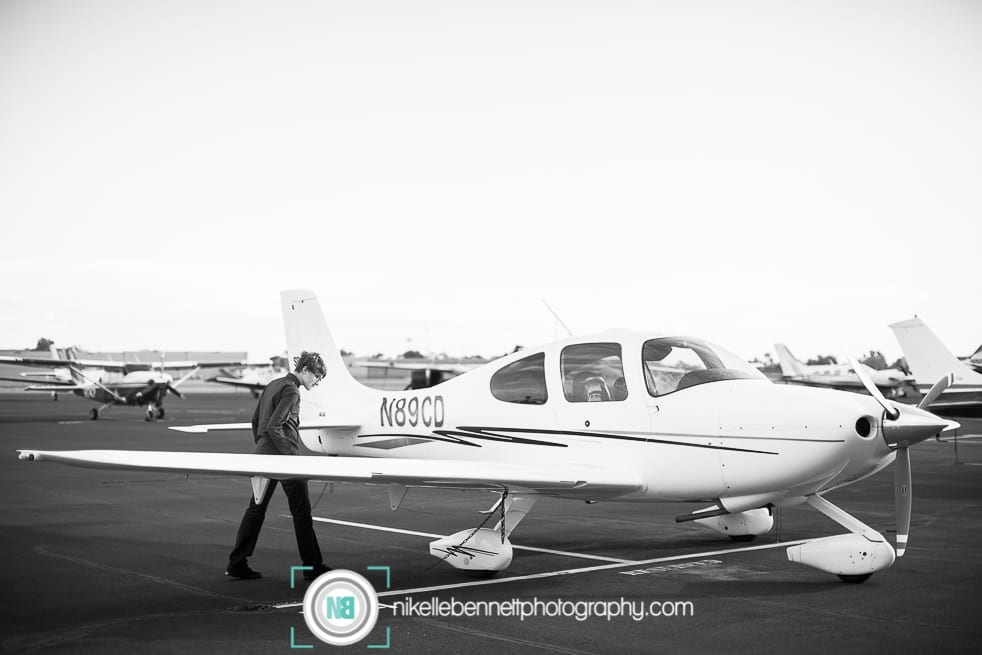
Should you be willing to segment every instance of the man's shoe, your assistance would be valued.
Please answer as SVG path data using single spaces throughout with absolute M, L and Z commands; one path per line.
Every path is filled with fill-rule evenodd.
M 231 566 L 227 568 L 225 574 L 229 576 L 241 579 L 257 579 L 262 577 L 261 573 L 252 569 L 246 564 L 241 564 L 236 566 Z
M 303 575 L 304 579 L 308 581 L 312 581 L 316 579 L 321 575 L 332 570 L 332 568 L 322 564 L 315 566 L 312 570 L 304 570 Z

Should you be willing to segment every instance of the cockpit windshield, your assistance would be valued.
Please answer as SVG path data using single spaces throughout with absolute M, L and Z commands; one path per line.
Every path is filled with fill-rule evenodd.
M 723 348 L 700 340 L 681 337 L 671 337 L 650 340 L 645 343 L 642 350 L 643 366 L 647 389 L 650 395 L 658 397 L 689 387 L 714 381 L 741 379 L 768 379 L 763 374 L 751 365 Z

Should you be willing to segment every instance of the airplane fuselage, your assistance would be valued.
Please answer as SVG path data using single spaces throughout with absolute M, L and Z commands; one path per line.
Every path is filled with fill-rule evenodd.
M 362 427 L 355 431 L 321 429 L 302 431 L 304 446 L 317 453 L 346 456 L 472 460 L 529 464 L 568 463 L 616 468 L 641 481 L 638 490 L 618 500 L 701 501 L 721 499 L 732 512 L 851 483 L 874 473 L 893 461 L 892 453 L 878 433 L 881 410 L 872 398 L 847 392 L 772 384 L 762 377 L 712 381 L 658 396 L 649 393 L 643 368 L 643 335 L 618 334 L 626 395 L 615 401 L 585 402 L 572 399 L 560 375 L 562 345 L 544 351 L 545 400 L 537 405 L 496 400 L 490 392 L 493 376 L 511 363 L 537 355 L 527 350 L 425 390 L 380 392 L 366 389 L 350 395 L 344 413 Z M 310 393 L 302 401 L 303 422 L 312 423 L 335 408 L 322 404 L 323 394 Z

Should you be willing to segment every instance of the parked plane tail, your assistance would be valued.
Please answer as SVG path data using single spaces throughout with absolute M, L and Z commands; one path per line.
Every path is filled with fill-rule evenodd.
M 788 348 L 782 343 L 776 343 L 775 345 L 782 373 L 786 377 L 804 377 L 806 373 L 802 364 L 799 360 L 795 358 Z
M 955 373 L 955 384 L 977 384 L 982 383 L 982 374 L 978 373 L 957 358 L 928 327 L 920 318 L 915 317 L 890 325 L 901 347 L 909 367 L 919 386 L 929 385 L 950 373 Z

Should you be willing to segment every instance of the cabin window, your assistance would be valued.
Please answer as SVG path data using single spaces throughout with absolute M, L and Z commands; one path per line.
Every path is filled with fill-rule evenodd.
M 543 405 L 548 399 L 545 381 L 544 353 L 539 353 L 521 359 L 506 366 L 495 373 L 491 379 L 491 392 L 494 398 L 506 402 L 522 404 Z
M 675 337 L 647 340 L 642 349 L 642 364 L 648 392 L 653 396 L 662 396 L 686 388 L 710 382 L 739 379 L 766 379 L 766 377 L 747 362 L 719 347 L 694 339 Z
M 623 371 L 621 349 L 619 343 L 590 343 L 570 346 L 563 349 L 561 356 L 561 369 L 565 398 L 571 402 L 601 402 L 622 401 L 626 399 L 628 394 Z

